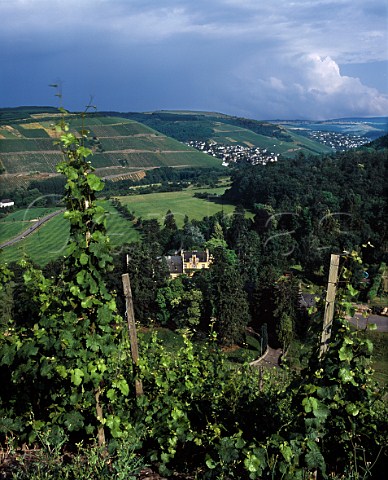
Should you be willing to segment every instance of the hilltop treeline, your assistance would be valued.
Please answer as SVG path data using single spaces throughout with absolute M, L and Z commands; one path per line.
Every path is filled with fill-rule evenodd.
M 33 118 L 32 115 L 37 114 L 41 115 L 40 120 L 43 120 L 43 115 L 47 114 L 44 119 L 48 118 L 52 119 L 52 115 L 56 115 L 60 112 L 56 107 L 40 106 L 20 106 L 22 107 L 2 108 L 0 110 L 0 125 L 7 124 L 10 122 L 16 122 L 23 121 L 27 118 L 29 119 Z
M 199 186 L 206 185 L 215 185 L 219 179 L 225 175 L 225 169 L 221 167 L 203 168 L 188 168 L 176 169 L 169 167 L 161 167 L 145 171 L 145 177 L 141 179 L 128 179 L 116 181 L 106 180 L 103 195 L 127 195 L 139 193 L 150 193 L 160 191 L 175 191 L 180 190 L 191 184 Z M 135 186 L 144 188 L 133 190 L 129 189 Z
M 193 140 L 206 141 L 210 140 L 215 131 L 214 128 L 214 122 L 223 123 L 247 129 L 257 134 L 270 137 L 275 137 L 284 141 L 292 141 L 291 137 L 279 126 L 272 124 L 255 120 L 232 116 L 222 115 L 197 114 L 193 113 L 189 114 L 183 114 L 168 112 L 138 113 L 126 113 L 108 112 L 110 116 L 118 116 L 140 122 L 158 131 L 179 141 L 185 142 Z

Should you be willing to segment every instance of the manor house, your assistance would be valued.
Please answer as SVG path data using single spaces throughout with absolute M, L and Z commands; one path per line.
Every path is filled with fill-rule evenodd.
M 194 274 L 197 271 L 204 268 L 209 268 L 211 261 L 211 256 L 209 253 L 208 248 L 204 251 L 181 251 L 179 255 L 165 256 L 166 261 L 169 269 L 170 275 L 173 278 L 183 274 L 190 276 Z

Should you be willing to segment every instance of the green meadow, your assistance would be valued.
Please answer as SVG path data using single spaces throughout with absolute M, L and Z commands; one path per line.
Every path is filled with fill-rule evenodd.
M 225 215 L 231 215 L 235 209 L 235 205 L 218 203 L 203 199 L 195 198 L 194 194 L 198 192 L 208 192 L 216 195 L 220 195 L 225 192 L 225 187 L 217 187 L 215 188 L 189 188 L 180 192 L 170 192 L 121 197 L 117 197 L 123 205 L 126 205 L 129 211 L 134 212 L 135 216 L 145 219 L 156 218 L 162 226 L 166 213 L 169 209 L 173 213 L 178 227 L 182 227 L 186 215 L 191 219 L 195 219 L 199 220 L 206 216 L 211 216 L 218 212 L 223 211 Z
M 67 220 L 66 221 L 61 214 L 51 219 L 31 235 L 11 246 L 4 248 L 0 254 L 0 261 L 6 262 L 17 261 L 24 255 L 26 255 L 39 265 L 45 265 L 50 261 L 66 254 L 66 247 L 69 236 L 69 226 Z M 139 238 L 139 234 L 133 227 L 132 223 L 124 219 L 111 204 L 108 200 L 101 202 L 105 209 L 107 214 L 107 228 L 112 246 L 116 247 L 128 242 L 134 241 Z M 29 227 L 30 223 L 24 220 L 24 215 L 33 216 L 38 214 L 40 210 L 47 210 L 47 215 L 52 209 L 37 209 L 32 208 L 29 211 L 25 210 L 14 213 L 19 217 L 19 221 L 16 220 L 9 223 L 13 226 L 13 231 L 4 229 L 5 224 L 4 219 L 0 224 L 2 242 L 20 233 Z
M 56 210 L 58 208 L 52 208 L 36 207 L 34 208 L 20 210 L 11 213 L 4 218 L 0 219 L 0 244 L 15 237 L 16 236 L 26 230 L 38 220 Z
M 25 255 L 29 257 L 38 264 L 43 265 L 65 254 L 66 247 L 69 234 L 69 229 L 68 224 L 61 214 L 54 217 L 44 224 L 36 231 L 24 239 L 11 246 L 4 248 L 0 254 L 0 261 L 5 262 L 17 261 Z
M 109 201 L 104 201 L 100 203 L 104 206 L 107 216 L 107 230 L 110 240 L 111 245 L 114 247 L 118 247 L 123 244 L 135 241 L 139 239 L 139 235 L 138 231 L 134 229 L 132 222 L 128 221 L 129 220 L 123 218 L 119 213 L 112 205 Z
M 201 219 L 206 216 L 210 216 L 222 210 L 225 215 L 232 215 L 235 205 L 218 203 L 193 197 L 196 192 L 206 192 L 219 195 L 225 191 L 225 186 L 214 188 L 190 188 L 180 192 L 172 192 L 137 195 L 118 197 L 122 204 L 126 205 L 129 211 L 134 212 L 135 216 L 145 219 L 156 218 L 162 226 L 167 210 L 172 210 L 179 228 L 183 225 L 185 214 L 191 219 Z M 24 255 L 28 255 L 33 261 L 40 265 L 45 265 L 50 261 L 66 254 L 66 249 L 69 233 L 69 226 L 61 213 L 47 222 L 35 232 L 12 246 L 6 247 L 0 252 L 0 261 L 6 262 L 17 261 Z M 109 200 L 102 200 L 98 202 L 104 207 L 107 214 L 107 229 L 112 247 L 116 247 L 139 239 L 139 233 L 130 221 L 122 217 L 112 205 Z M 28 228 L 32 220 L 50 213 L 54 209 L 32 208 L 15 212 L 0 221 L 0 238 L 2 242 L 12 238 Z

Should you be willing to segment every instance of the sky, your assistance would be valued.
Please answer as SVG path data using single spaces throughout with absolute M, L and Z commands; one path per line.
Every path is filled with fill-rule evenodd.
M 309 119 L 316 120 L 360 116 L 388 116 L 388 23 L 387 0 L 60 0 L 0 0 L 0 108 L 27 105 L 58 106 L 58 98 L 49 84 L 60 84 L 63 106 L 70 110 L 82 110 L 92 96 L 92 103 L 101 111 L 127 111 L 182 110 L 213 111 L 261 120 L 288 119 Z

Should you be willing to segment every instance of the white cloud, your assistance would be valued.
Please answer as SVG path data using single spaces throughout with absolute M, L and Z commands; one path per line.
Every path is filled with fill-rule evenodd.
M 271 88 L 277 91 L 284 91 L 286 88 L 282 80 L 278 78 L 274 77 L 270 77 L 269 80 L 269 84 Z
M 359 78 L 344 76 L 341 75 L 339 67 L 330 57 L 322 58 L 316 55 L 311 55 L 302 59 L 301 63 L 305 68 L 305 87 L 312 100 L 317 103 L 318 110 L 323 114 L 337 111 L 338 116 L 341 116 L 345 111 L 347 115 L 388 115 L 388 96 L 381 94 L 375 89 L 362 84 Z
M 339 67 L 336 62 L 329 57 L 322 58 L 318 55 L 314 54 L 309 54 L 301 61 L 301 65 L 305 68 L 306 87 L 309 92 L 316 92 L 329 95 L 333 94 L 343 89 L 350 81 L 352 84 L 355 79 L 348 77 L 343 77 L 341 76 Z
M 239 81 L 250 86 L 246 89 L 247 101 L 255 106 L 256 110 L 268 118 L 299 117 L 314 119 L 321 119 L 348 116 L 388 115 L 388 96 L 382 94 L 376 89 L 363 85 L 359 78 L 341 75 L 340 69 L 337 63 L 329 57 L 321 57 L 315 53 L 299 57 L 291 57 L 282 61 L 280 66 L 275 64 L 272 67 L 278 77 L 274 77 L 270 71 L 267 77 L 262 75 L 262 64 L 256 64 L 256 77 L 252 69 L 245 73 L 249 78 L 236 75 Z

